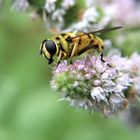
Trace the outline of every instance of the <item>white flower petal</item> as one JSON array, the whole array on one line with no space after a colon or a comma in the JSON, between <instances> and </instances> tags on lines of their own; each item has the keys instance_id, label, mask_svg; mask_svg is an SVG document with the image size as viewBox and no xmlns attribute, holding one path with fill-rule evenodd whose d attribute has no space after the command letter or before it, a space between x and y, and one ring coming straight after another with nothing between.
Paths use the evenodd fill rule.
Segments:
<instances>
[{"instance_id":1,"label":"white flower petal","mask_svg":"<svg viewBox=\"0 0 140 140\"><path fill-rule=\"evenodd\" d=\"M114 104L118 104L123 103L124 100L123 97L122 97L119 95L113 94L115 95L111 95L110 97L110 101Z\"/></svg>"},{"instance_id":2,"label":"white flower petal","mask_svg":"<svg viewBox=\"0 0 140 140\"><path fill-rule=\"evenodd\" d=\"M100 101L101 100L105 100L105 97L103 92L104 92L102 88L100 87L95 87L97 88L93 88L91 92L91 97L95 100L96 98L99 103Z\"/></svg>"}]
</instances>

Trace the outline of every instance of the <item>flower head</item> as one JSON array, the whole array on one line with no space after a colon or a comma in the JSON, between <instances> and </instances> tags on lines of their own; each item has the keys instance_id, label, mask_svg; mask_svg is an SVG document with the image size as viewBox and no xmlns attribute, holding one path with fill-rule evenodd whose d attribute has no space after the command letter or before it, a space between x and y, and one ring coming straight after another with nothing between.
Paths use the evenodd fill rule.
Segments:
<instances>
[{"instance_id":1,"label":"flower head","mask_svg":"<svg viewBox=\"0 0 140 140\"><path fill-rule=\"evenodd\" d=\"M93 56L91 57L87 56L79 60L74 61L73 65L68 65L66 60L58 66L53 72L53 79L51 83L53 89L54 89L60 92L63 99L68 101L72 105L78 107L83 108L90 111L96 111L101 112L107 116L120 110L126 107L124 105L126 102L126 100L123 92L129 87L131 83L129 78L131 78L129 76L119 72L116 68L110 67L109 67L107 62L103 63L101 60L100 55L99 57Z\"/></svg>"},{"instance_id":2,"label":"flower head","mask_svg":"<svg viewBox=\"0 0 140 140\"><path fill-rule=\"evenodd\" d=\"M121 55L120 54L116 54L110 53L108 56L108 58L110 62L113 66L117 68L120 73L126 73L124 74L129 76L127 77L131 77L130 82L132 83L131 87L128 91L127 93L129 97L127 98L131 99L136 98L138 99L140 95L140 82L139 84L140 78L140 55L137 53L133 53L130 58L126 57L121 57ZM127 79L126 80L127 82Z\"/></svg>"}]
</instances>

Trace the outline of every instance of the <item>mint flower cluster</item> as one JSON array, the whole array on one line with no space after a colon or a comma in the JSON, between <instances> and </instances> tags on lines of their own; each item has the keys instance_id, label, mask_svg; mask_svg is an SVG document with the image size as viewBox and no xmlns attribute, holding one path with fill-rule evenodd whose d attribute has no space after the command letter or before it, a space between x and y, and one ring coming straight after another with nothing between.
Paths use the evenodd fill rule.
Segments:
<instances>
[{"instance_id":1,"label":"mint flower cluster","mask_svg":"<svg viewBox=\"0 0 140 140\"><path fill-rule=\"evenodd\" d=\"M85 56L79 59L74 61L70 66L67 61L61 62L53 71L53 77L51 83L53 89L60 93L61 99L68 101L70 105L87 110L91 112L99 112L106 116L112 115L132 106L135 103L139 101L140 93L139 91L140 87L140 57L137 53L133 53L130 58L120 56L120 53L113 53L113 51L108 54L106 58L106 62L102 62L100 56L96 57L97 56ZM133 96L131 95L133 92Z\"/></svg>"},{"instance_id":2,"label":"mint flower cluster","mask_svg":"<svg viewBox=\"0 0 140 140\"><path fill-rule=\"evenodd\" d=\"M53 72L53 79L51 82L52 88L60 92L61 96L61 98L69 102L73 106L79 107L90 111L93 112L95 111L103 113L106 117L121 110L127 107L127 99L125 98L124 91L128 89L132 84L132 79L130 78L128 73L124 73L117 70L117 67L110 67L108 63L107 62L103 63L101 60L100 55L99 57L93 56L90 57L88 56L85 57L79 60L74 61L73 65L69 65L68 66L67 61L62 62Z\"/></svg>"}]
</instances>

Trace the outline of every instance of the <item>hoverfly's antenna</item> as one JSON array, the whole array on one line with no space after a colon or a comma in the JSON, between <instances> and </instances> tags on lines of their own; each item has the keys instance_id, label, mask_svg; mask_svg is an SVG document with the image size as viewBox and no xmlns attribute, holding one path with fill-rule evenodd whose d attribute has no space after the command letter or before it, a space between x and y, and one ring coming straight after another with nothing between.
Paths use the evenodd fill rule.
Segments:
<instances>
[{"instance_id":1,"label":"hoverfly's antenna","mask_svg":"<svg viewBox=\"0 0 140 140\"><path fill-rule=\"evenodd\" d=\"M115 30L123 28L122 26L117 26L119 27L115 27L103 29L91 32L85 33L81 35L74 37L73 37L69 39L74 39L82 36L90 34L103 33L109 32Z\"/></svg>"}]
</instances>

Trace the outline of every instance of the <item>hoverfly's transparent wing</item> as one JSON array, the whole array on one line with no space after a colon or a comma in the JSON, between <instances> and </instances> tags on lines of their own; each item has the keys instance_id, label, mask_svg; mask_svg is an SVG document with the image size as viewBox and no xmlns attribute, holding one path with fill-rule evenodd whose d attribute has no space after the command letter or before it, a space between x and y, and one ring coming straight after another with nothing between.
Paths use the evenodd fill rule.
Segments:
<instances>
[{"instance_id":1,"label":"hoverfly's transparent wing","mask_svg":"<svg viewBox=\"0 0 140 140\"><path fill-rule=\"evenodd\" d=\"M124 27L119 26L117 27L115 27L103 29L91 32L90 31L91 34L102 33L110 32L114 30L117 30ZM88 34L88 33L87 32L87 34Z\"/></svg>"},{"instance_id":2,"label":"hoverfly's transparent wing","mask_svg":"<svg viewBox=\"0 0 140 140\"><path fill-rule=\"evenodd\" d=\"M73 40L74 39L85 35L92 34L103 33L110 32L114 30L116 30L124 27L119 26L117 27L115 27L103 29L99 30L86 33L82 34L83 35L78 35L74 37L69 38L69 40Z\"/></svg>"}]
</instances>

